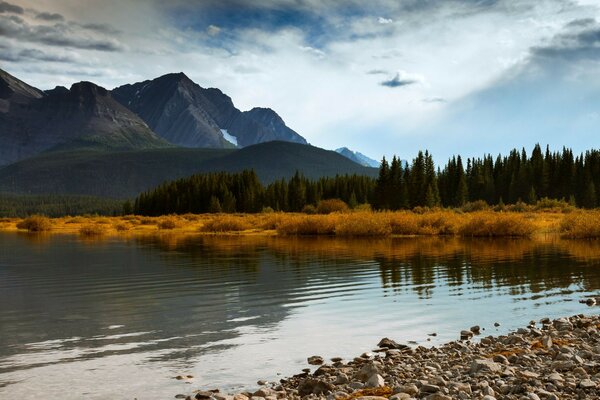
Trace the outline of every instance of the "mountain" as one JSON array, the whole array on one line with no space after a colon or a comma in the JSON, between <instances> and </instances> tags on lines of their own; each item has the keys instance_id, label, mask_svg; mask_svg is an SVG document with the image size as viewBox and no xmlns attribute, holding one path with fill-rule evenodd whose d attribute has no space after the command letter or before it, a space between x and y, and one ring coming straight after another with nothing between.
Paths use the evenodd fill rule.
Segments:
<instances>
[{"instance_id":1,"label":"mountain","mask_svg":"<svg viewBox=\"0 0 600 400\"><path fill-rule=\"evenodd\" d=\"M218 89L212 88L205 89L196 84L183 73L166 74L156 79L118 87L111 92L114 98L141 117L158 135L170 142L179 146L190 147L228 148L237 146L244 147L269 141L279 140L303 144L307 144L305 139L286 125L279 115L269 108L255 108L249 111L243 112L236 108L230 98Z\"/></svg>"},{"instance_id":2,"label":"mountain","mask_svg":"<svg viewBox=\"0 0 600 400\"><path fill-rule=\"evenodd\" d=\"M133 197L166 181L189 176L196 173L221 171L236 172L253 168L263 182L267 183L280 178L291 177L297 170L311 178L341 174L377 175L377 169L363 167L334 152L307 145L275 141L251 146L241 149L205 149L173 148L118 152L78 151L48 152L0 169L0 192L20 194L58 194L103 196L117 198Z\"/></svg>"},{"instance_id":3,"label":"mountain","mask_svg":"<svg viewBox=\"0 0 600 400\"><path fill-rule=\"evenodd\" d=\"M60 87L44 92L30 86L0 69L0 166L33 156L58 146L67 148L80 147L120 150L169 147L168 143L153 132L138 116L115 100L107 90L90 82L82 82L72 85L70 89Z\"/></svg>"},{"instance_id":4,"label":"mountain","mask_svg":"<svg viewBox=\"0 0 600 400\"><path fill-rule=\"evenodd\" d=\"M342 147L335 150L336 152L349 159L361 165L368 167L377 168L380 166L380 162L372 159L359 152L355 152L351 150L346 147Z\"/></svg>"}]
</instances>

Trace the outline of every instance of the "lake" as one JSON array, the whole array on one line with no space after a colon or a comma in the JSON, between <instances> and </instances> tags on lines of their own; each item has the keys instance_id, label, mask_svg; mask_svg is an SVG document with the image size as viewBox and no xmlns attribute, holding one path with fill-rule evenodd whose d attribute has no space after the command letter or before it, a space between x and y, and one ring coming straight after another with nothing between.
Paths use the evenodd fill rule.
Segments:
<instances>
[{"instance_id":1,"label":"lake","mask_svg":"<svg viewBox=\"0 0 600 400\"><path fill-rule=\"evenodd\" d=\"M543 317L556 317L598 311L577 301L600 290L600 242L573 242L550 238L531 240L462 240L455 238L405 238L378 240L344 240L329 238L178 236L170 235L89 241L73 236L0 233L0 398L89 399L166 399L198 389L220 388L230 390L254 389L259 378L273 381L301 371L310 355L353 357L375 348L379 339L387 336L399 342L430 346L458 338L460 331L478 323L486 334L501 334ZM193 375L189 381L173 379L178 375Z\"/></svg>"}]
</instances>

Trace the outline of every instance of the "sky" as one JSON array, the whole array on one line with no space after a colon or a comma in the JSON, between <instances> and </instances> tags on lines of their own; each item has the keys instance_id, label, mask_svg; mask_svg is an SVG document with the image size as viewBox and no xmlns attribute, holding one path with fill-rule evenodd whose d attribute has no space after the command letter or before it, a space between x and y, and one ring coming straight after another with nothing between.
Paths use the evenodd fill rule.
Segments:
<instances>
[{"instance_id":1,"label":"sky","mask_svg":"<svg viewBox=\"0 0 600 400\"><path fill-rule=\"evenodd\" d=\"M0 0L0 68L43 90L87 79L109 89L175 72L183 72L202 87L217 87L230 96L241 111L257 106L273 108L290 126L314 145L330 149L346 146L376 159L394 154L409 160L421 149L430 149L438 163L457 153L466 157L503 153L515 147L531 149L536 142L556 150L568 145L578 152L600 145L600 0L260 0L186 0Z\"/></svg>"}]
</instances>

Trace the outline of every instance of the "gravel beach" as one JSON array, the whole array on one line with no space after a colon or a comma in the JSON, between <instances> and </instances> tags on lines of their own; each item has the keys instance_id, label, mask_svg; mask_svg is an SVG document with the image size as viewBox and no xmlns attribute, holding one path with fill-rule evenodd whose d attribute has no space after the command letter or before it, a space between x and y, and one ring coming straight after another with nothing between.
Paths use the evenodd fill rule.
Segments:
<instances>
[{"instance_id":1,"label":"gravel beach","mask_svg":"<svg viewBox=\"0 0 600 400\"><path fill-rule=\"evenodd\" d=\"M301 373L275 383L259 382L260 389L252 393L225 394L217 390L197 391L190 395L176 395L180 398L206 400L281 400L285 399L370 400L387 400L423 399L432 400L470 399L492 400L497 399L535 400L578 399L600 399L600 316L578 315L552 320L546 318L539 321L531 321L528 326L504 336L484 336L477 325L456 334L461 339L436 347L411 347L387 338L382 339L375 350L348 361L337 358L326 360L319 356L310 356L306 362L319 367L315 370L306 369Z\"/></svg>"}]
</instances>

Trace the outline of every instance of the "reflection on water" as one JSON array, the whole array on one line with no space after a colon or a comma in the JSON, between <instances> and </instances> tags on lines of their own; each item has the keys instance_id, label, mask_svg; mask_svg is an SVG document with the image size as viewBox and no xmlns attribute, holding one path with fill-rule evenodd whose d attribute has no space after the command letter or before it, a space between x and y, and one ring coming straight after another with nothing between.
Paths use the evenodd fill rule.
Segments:
<instances>
[{"instance_id":1,"label":"reflection on water","mask_svg":"<svg viewBox=\"0 0 600 400\"><path fill-rule=\"evenodd\" d=\"M0 234L0 397L64 399L75 398L172 398L173 394L211 387L252 388L257 379L278 379L277 373L288 375L304 367L305 357L315 354L350 357L370 349L382 336L428 345L455 339L459 330L478 323L490 333L502 333L534 319L592 311L576 301L600 289L600 243L555 240L462 240L455 238L416 238L373 240L356 240L262 237L181 237L168 235L125 240L81 241L73 237ZM171 379L180 373L196 377L188 383ZM439 333L431 342L426 341L430 332Z\"/></svg>"}]
</instances>

